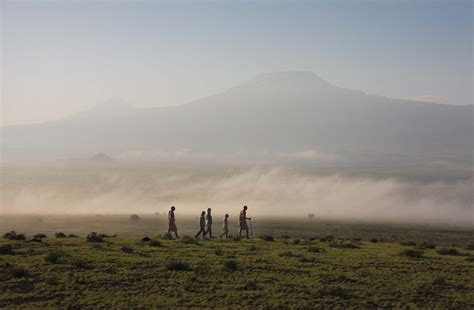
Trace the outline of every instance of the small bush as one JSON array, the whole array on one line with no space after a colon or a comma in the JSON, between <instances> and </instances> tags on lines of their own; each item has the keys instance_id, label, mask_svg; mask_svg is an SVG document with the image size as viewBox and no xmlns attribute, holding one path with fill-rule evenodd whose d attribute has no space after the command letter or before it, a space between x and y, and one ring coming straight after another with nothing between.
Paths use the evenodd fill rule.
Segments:
<instances>
[{"instance_id":1,"label":"small bush","mask_svg":"<svg viewBox=\"0 0 474 310\"><path fill-rule=\"evenodd\" d=\"M148 242L152 240L152 239L147 236L146 236L140 240L143 242Z\"/></svg>"},{"instance_id":2,"label":"small bush","mask_svg":"<svg viewBox=\"0 0 474 310\"><path fill-rule=\"evenodd\" d=\"M352 249L356 249L360 248L360 247L357 242L351 241L347 242L343 240L339 240L337 241L331 241L329 244L329 246L336 248Z\"/></svg>"},{"instance_id":3,"label":"small bush","mask_svg":"<svg viewBox=\"0 0 474 310\"><path fill-rule=\"evenodd\" d=\"M56 238L66 238L66 235L62 232L56 232L55 235Z\"/></svg>"},{"instance_id":4,"label":"small bush","mask_svg":"<svg viewBox=\"0 0 474 310\"><path fill-rule=\"evenodd\" d=\"M222 249L218 248L217 247L214 251L215 256L216 255L221 256L223 255L223 253Z\"/></svg>"},{"instance_id":5,"label":"small bush","mask_svg":"<svg viewBox=\"0 0 474 310\"><path fill-rule=\"evenodd\" d=\"M14 269L13 267L12 273L13 277L17 278L30 277L30 275L29 271L22 267L15 267Z\"/></svg>"},{"instance_id":6,"label":"small bush","mask_svg":"<svg viewBox=\"0 0 474 310\"><path fill-rule=\"evenodd\" d=\"M252 252L257 250L257 247L254 245L251 246L247 249Z\"/></svg>"},{"instance_id":7,"label":"small bush","mask_svg":"<svg viewBox=\"0 0 474 310\"><path fill-rule=\"evenodd\" d=\"M35 234L34 237L34 238L38 239L42 239L47 238L47 235L42 233L37 233L39 234Z\"/></svg>"},{"instance_id":8,"label":"small bush","mask_svg":"<svg viewBox=\"0 0 474 310\"><path fill-rule=\"evenodd\" d=\"M377 238L373 238L369 240L371 243L377 243L378 241L378 239Z\"/></svg>"},{"instance_id":9,"label":"small bush","mask_svg":"<svg viewBox=\"0 0 474 310\"><path fill-rule=\"evenodd\" d=\"M268 242L274 241L274 237L270 235L265 234L261 236L260 235L260 239L264 240L265 241L270 241Z\"/></svg>"},{"instance_id":10,"label":"small bush","mask_svg":"<svg viewBox=\"0 0 474 310\"><path fill-rule=\"evenodd\" d=\"M466 250L474 251L474 243L471 243L467 245L465 247Z\"/></svg>"},{"instance_id":11,"label":"small bush","mask_svg":"<svg viewBox=\"0 0 474 310\"><path fill-rule=\"evenodd\" d=\"M68 238L78 238L78 236L74 234L70 234L69 233Z\"/></svg>"},{"instance_id":12,"label":"small bush","mask_svg":"<svg viewBox=\"0 0 474 310\"><path fill-rule=\"evenodd\" d=\"M447 282L445 278L441 276L437 276L433 279L432 284L438 286L443 286L447 285Z\"/></svg>"},{"instance_id":13,"label":"small bush","mask_svg":"<svg viewBox=\"0 0 474 310\"><path fill-rule=\"evenodd\" d=\"M424 253L422 250L414 249L406 249L402 251L399 253L403 256L409 257L412 258L422 258Z\"/></svg>"},{"instance_id":14,"label":"small bush","mask_svg":"<svg viewBox=\"0 0 474 310\"><path fill-rule=\"evenodd\" d=\"M173 235L172 237L171 233L166 233L165 235L164 233L163 239L166 240L173 240Z\"/></svg>"},{"instance_id":15,"label":"small bush","mask_svg":"<svg viewBox=\"0 0 474 310\"><path fill-rule=\"evenodd\" d=\"M52 285L57 285L58 283L57 279L55 277L51 276L47 278L46 278L45 282L47 283L45 284Z\"/></svg>"},{"instance_id":16,"label":"small bush","mask_svg":"<svg viewBox=\"0 0 474 310\"><path fill-rule=\"evenodd\" d=\"M421 243L418 247L418 248L423 249L435 249L436 247L437 246L433 243L428 242L425 242Z\"/></svg>"},{"instance_id":17,"label":"small bush","mask_svg":"<svg viewBox=\"0 0 474 310\"><path fill-rule=\"evenodd\" d=\"M134 251L135 250L131 247L127 245L123 245L121 248L121 251L125 253L133 253Z\"/></svg>"},{"instance_id":18,"label":"small bush","mask_svg":"<svg viewBox=\"0 0 474 310\"><path fill-rule=\"evenodd\" d=\"M462 255L461 254L457 249L453 248L442 248L438 250L437 253L441 255L458 256Z\"/></svg>"},{"instance_id":19,"label":"small bush","mask_svg":"<svg viewBox=\"0 0 474 310\"><path fill-rule=\"evenodd\" d=\"M233 237L232 238L233 241L237 241L237 242L241 240L241 237L237 235Z\"/></svg>"},{"instance_id":20,"label":"small bush","mask_svg":"<svg viewBox=\"0 0 474 310\"><path fill-rule=\"evenodd\" d=\"M185 235L181 240L182 243L187 244L199 244L197 240L196 239L189 236Z\"/></svg>"},{"instance_id":21,"label":"small bush","mask_svg":"<svg viewBox=\"0 0 474 310\"><path fill-rule=\"evenodd\" d=\"M305 263L315 263L317 261L316 258L312 257L309 257L303 256L299 258L299 261Z\"/></svg>"},{"instance_id":22,"label":"small bush","mask_svg":"<svg viewBox=\"0 0 474 310\"><path fill-rule=\"evenodd\" d=\"M416 242L412 241L403 241L399 243L400 245L405 246L416 246Z\"/></svg>"},{"instance_id":23,"label":"small bush","mask_svg":"<svg viewBox=\"0 0 474 310\"><path fill-rule=\"evenodd\" d=\"M296 255L291 251L284 251L286 252L282 252L278 253L278 256L285 257L292 257Z\"/></svg>"},{"instance_id":24,"label":"small bush","mask_svg":"<svg viewBox=\"0 0 474 310\"><path fill-rule=\"evenodd\" d=\"M82 269L91 269L92 267L90 262L84 259L80 258L75 258L70 261L71 265L72 265L77 268Z\"/></svg>"},{"instance_id":25,"label":"small bush","mask_svg":"<svg viewBox=\"0 0 474 310\"><path fill-rule=\"evenodd\" d=\"M41 243L43 242L43 239L37 238L34 238L30 241L34 242Z\"/></svg>"},{"instance_id":26,"label":"small bush","mask_svg":"<svg viewBox=\"0 0 474 310\"><path fill-rule=\"evenodd\" d=\"M166 268L169 270L174 271L187 271L191 270L191 269L188 263L178 260L173 260L175 259L171 260L166 264Z\"/></svg>"},{"instance_id":27,"label":"small bush","mask_svg":"<svg viewBox=\"0 0 474 310\"><path fill-rule=\"evenodd\" d=\"M48 253L44 259L45 261L46 262L54 264L60 263L59 262L67 255L63 252L59 251L56 251Z\"/></svg>"},{"instance_id":28,"label":"small bush","mask_svg":"<svg viewBox=\"0 0 474 310\"><path fill-rule=\"evenodd\" d=\"M301 240L299 239L294 239L293 242L294 245L297 245L301 243Z\"/></svg>"},{"instance_id":29,"label":"small bush","mask_svg":"<svg viewBox=\"0 0 474 310\"><path fill-rule=\"evenodd\" d=\"M249 281L244 285L243 289L248 290L255 290L257 289L257 285L255 281Z\"/></svg>"},{"instance_id":30,"label":"small bush","mask_svg":"<svg viewBox=\"0 0 474 310\"><path fill-rule=\"evenodd\" d=\"M99 235L95 232L90 232L92 233L88 234L86 238L87 242L97 243L101 243L105 241L103 239L104 237L100 235Z\"/></svg>"},{"instance_id":31,"label":"small bush","mask_svg":"<svg viewBox=\"0 0 474 310\"><path fill-rule=\"evenodd\" d=\"M148 244L149 246L156 247L161 247L162 245L160 241L158 240L151 240Z\"/></svg>"},{"instance_id":32,"label":"small bush","mask_svg":"<svg viewBox=\"0 0 474 310\"><path fill-rule=\"evenodd\" d=\"M11 231L6 233L2 236L6 239L13 240L25 240L26 238L24 234L17 234L15 231Z\"/></svg>"},{"instance_id":33,"label":"small bush","mask_svg":"<svg viewBox=\"0 0 474 310\"><path fill-rule=\"evenodd\" d=\"M344 290L344 289L338 286L336 287L334 287L324 288L320 290L319 291L319 295L322 296L330 296L339 297L345 299L350 298L350 297Z\"/></svg>"},{"instance_id":34,"label":"small bush","mask_svg":"<svg viewBox=\"0 0 474 310\"><path fill-rule=\"evenodd\" d=\"M0 248L0 255L12 255L14 254L13 247L11 245L7 244L3 245L1 245Z\"/></svg>"},{"instance_id":35,"label":"small bush","mask_svg":"<svg viewBox=\"0 0 474 310\"><path fill-rule=\"evenodd\" d=\"M326 252L323 248L316 246L311 246L307 248L308 252L315 253L322 253Z\"/></svg>"},{"instance_id":36,"label":"small bush","mask_svg":"<svg viewBox=\"0 0 474 310\"><path fill-rule=\"evenodd\" d=\"M281 239L290 239L290 236L287 234L283 234L281 237Z\"/></svg>"},{"instance_id":37,"label":"small bush","mask_svg":"<svg viewBox=\"0 0 474 310\"><path fill-rule=\"evenodd\" d=\"M233 260L226 260L224 264L224 268L229 271L233 271L237 270L238 266L238 265L237 261Z\"/></svg>"},{"instance_id":38,"label":"small bush","mask_svg":"<svg viewBox=\"0 0 474 310\"><path fill-rule=\"evenodd\" d=\"M466 261L470 262L474 262L474 255L470 255L466 257Z\"/></svg>"}]
</instances>

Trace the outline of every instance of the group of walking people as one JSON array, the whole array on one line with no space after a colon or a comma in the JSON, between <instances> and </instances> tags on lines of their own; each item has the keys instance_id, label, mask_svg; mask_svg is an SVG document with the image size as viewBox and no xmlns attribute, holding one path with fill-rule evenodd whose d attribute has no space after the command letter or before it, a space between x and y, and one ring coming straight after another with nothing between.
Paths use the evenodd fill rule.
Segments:
<instances>
[{"instance_id":1,"label":"group of walking people","mask_svg":"<svg viewBox=\"0 0 474 310\"><path fill-rule=\"evenodd\" d=\"M195 236L195 238L199 237L202 234L203 239L208 234L210 238L213 238L212 231L213 220L211 211L212 212L211 208L207 208L207 212L202 210L199 221L200 229ZM247 211L248 207L244 206L239 215L239 236L242 237L242 233L244 230L246 234L246 238L249 238L249 228L246 220L251 220L251 218L247 217ZM176 238L179 238L178 231L176 224L175 212L176 208L173 205L168 213L168 233L174 232ZM229 214L225 214L223 221L223 232L218 238L226 237L227 239L229 231L228 224Z\"/></svg>"}]
</instances>

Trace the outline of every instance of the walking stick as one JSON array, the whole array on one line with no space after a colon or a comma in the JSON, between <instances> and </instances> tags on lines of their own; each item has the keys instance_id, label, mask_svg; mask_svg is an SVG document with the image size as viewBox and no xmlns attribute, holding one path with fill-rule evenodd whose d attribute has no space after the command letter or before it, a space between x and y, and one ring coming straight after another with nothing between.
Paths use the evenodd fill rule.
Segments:
<instances>
[{"instance_id":1,"label":"walking stick","mask_svg":"<svg viewBox=\"0 0 474 310\"><path fill-rule=\"evenodd\" d=\"M250 224L251 238L253 238L253 231L252 222L253 221L249 220Z\"/></svg>"}]
</instances>

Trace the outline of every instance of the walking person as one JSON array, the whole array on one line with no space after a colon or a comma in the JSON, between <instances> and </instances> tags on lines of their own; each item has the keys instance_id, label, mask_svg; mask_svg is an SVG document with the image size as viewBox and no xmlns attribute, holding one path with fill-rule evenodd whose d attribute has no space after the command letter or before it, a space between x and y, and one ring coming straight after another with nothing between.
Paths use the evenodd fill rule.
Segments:
<instances>
[{"instance_id":1,"label":"walking person","mask_svg":"<svg viewBox=\"0 0 474 310\"><path fill-rule=\"evenodd\" d=\"M223 232L220 236L219 238L222 238L224 235L227 240L228 236L228 221L229 215L227 214L225 214L223 221Z\"/></svg>"},{"instance_id":2,"label":"walking person","mask_svg":"<svg viewBox=\"0 0 474 310\"><path fill-rule=\"evenodd\" d=\"M203 239L205 236L206 232L205 228L206 224L205 215L205 211L202 211L201 215L200 216L200 228L199 232L195 235L195 238L199 237L199 236L202 232Z\"/></svg>"},{"instance_id":3,"label":"walking person","mask_svg":"<svg viewBox=\"0 0 474 310\"><path fill-rule=\"evenodd\" d=\"M212 226L213 220L212 222L211 208L208 208L207 211L207 230L204 234L204 237L208 232L210 238L214 238L212 236Z\"/></svg>"},{"instance_id":4,"label":"walking person","mask_svg":"<svg viewBox=\"0 0 474 310\"><path fill-rule=\"evenodd\" d=\"M252 219L250 218L248 218L247 215L247 211L248 207L246 206L245 205L241 211L240 210L239 221L239 228L240 226L239 234L240 238L242 235L242 231L245 230L246 232L246 238L249 239L249 227L248 229L247 219L250 220Z\"/></svg>"},{"instance_id":5,"label":"walking person","mask_svg":"<svg viewBox=\"0 0 474 310\"><path fill-rule=\"evenodd\" d=\"M173 206L172 206L168 214L168 226L169 224L168 233L171 234L171 232L174 232L177 239L178 237L179 239L177 227L175 221L175 216L174 212L176 208Z\"/></svg>"}]
</instances>

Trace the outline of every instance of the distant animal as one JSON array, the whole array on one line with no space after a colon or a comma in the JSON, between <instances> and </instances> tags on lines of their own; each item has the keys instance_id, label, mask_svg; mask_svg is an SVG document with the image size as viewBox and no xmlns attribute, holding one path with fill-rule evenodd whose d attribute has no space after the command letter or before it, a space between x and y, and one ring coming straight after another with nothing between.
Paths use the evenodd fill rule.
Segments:
<instances>
[{"instance_id":1,"label":"distant animal","mask_svg":"<svg viewBox=\"0 0 474 310\"><path fill-rule=\"evenodd\" d=\"M140 219L140 217L138 215L134 214L130 216L130 219L133 221L139 221Z\"/></svg>"}]
</instances>

